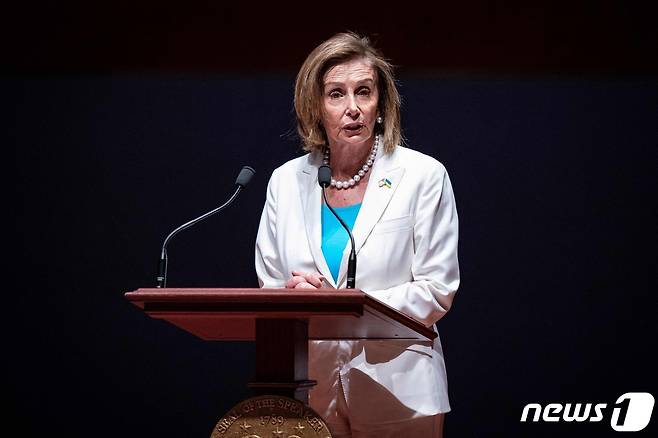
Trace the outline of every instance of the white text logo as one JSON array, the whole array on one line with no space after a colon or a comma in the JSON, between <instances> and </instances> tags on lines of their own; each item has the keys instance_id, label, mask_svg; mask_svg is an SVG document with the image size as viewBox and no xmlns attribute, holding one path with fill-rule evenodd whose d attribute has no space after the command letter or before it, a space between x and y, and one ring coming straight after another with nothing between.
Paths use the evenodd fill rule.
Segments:
<instances>
[{"instance_id":1,"label":"white text logo","mask_svg":"<svg viewBox=\"0 0 658 438\"><path fill-rule=\"evenodd\" d=\"M607 407L607 403L550 403L544 406L537 403L529 403L523 409L520 422L532 421L557 422L561 421L568 422L601 422L605 417L604 413ZM625 393L617 399L613 408L610 423L613 430L633 432L642 430L649 424L654 404L654 398L650 393L640 392Z\"/></svg>"}]
</instances>

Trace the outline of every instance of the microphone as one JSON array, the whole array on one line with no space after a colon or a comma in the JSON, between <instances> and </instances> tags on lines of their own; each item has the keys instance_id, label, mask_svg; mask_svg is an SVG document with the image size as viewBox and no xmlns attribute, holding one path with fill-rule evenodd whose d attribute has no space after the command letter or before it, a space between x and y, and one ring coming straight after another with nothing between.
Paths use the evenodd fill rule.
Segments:
<instances>
[{"instance_id":1,"label":"microphone","mask_svg":"<svg viewBox=\"0 0 658 438\"><path fill-rule=\"evenodd\" d=\"M351 251L348 262L348 266L346 286L347 289L355 289L356 264L357 260L356 259L355 244L353 236L349 228L331 206L328 202L326 194L326 189L331 183L331 168L326 165L321 165L318 170L318 182L322 189L324 199L325 203L329 209L348 233L351 243Z\"/></svg>"},{"instance_id":2,"label":"microphone","mask_svg":"<svg viewBox=\"0 0 658 438\"><path fill-rule=\"evenodd\" d=\"M222 210L233 202L242 189L248 184L256 172L251 166L243 166L236 179L235 184L237 187L230 199L220 206L174 229L166 238L162 246L160 258L158 266L157 283L157 288L166 288L167 276L167 268L168 260L166 248L171 239L178 233L192 226L201 221Z\"/></svg>"}]
</instances>

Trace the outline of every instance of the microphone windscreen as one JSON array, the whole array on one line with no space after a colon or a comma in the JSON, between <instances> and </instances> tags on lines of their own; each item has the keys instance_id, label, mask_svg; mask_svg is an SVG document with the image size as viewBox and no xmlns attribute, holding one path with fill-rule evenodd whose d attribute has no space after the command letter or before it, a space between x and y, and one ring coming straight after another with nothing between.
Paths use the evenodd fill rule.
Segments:
<instances>
[{"instance_id":1,"label":"microphone windscreen","mask_svg":"<svg viewBox=\"0 0 658 438\"><path fill-rule=\"evenodd\" d=\"M319 167L318 172L318 182L320 186L324 188L328 187L331 183L331 169L328 165L323 165Z\"/></svg>"},{"instance_id":2,"label":"microphone windscreen","mask_svg":"<svg viewBox=\"0 0 658 438\"><path fill-rule=\"evenodd\" d=\"M244 187L247 185L255 174L255 170L252 167L248 166L244 166L241 170L239 174L236 179L235 184Z\"/></svg>"}]
</instances>

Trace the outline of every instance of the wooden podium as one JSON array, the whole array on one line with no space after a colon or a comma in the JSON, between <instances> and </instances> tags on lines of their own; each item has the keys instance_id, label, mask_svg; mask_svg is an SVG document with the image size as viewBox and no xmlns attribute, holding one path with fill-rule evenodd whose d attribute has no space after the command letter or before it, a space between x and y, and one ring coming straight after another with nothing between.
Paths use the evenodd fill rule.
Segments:
<instances>
[{"instance_id":1,"label":"wooden podium","mask_svg":"<svg viewBox=\"0 0 658 438\"><path fill-rule=\"evenodd\" d=\"M248 384L258 395L273 394L295 398L307 404L309 388L316 383L308 379L308 340L366 339L433 340L437 335L432 329L360 291L352 289L226 289L142 288L125 294L126 298L152 317L165 320L205 340L256 341L256 374L254 382Z\"/></svg>"}]
</instances>

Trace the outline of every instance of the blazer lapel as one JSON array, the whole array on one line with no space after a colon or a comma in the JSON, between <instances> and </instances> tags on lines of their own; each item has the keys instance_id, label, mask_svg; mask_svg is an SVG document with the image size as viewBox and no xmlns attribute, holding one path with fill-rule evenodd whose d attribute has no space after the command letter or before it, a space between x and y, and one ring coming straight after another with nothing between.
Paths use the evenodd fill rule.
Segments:
<instances>
[{"instance_id":1,"label":"blazer lapel","mask_svg":"<svg viewBox=\"0 0 658 438\"><path fill-rule=\"evenodd\" d=\"M352 231L355 242L357 255L375 226L382 216L404 175L404 168L398 166L395 149L393 153L381 156L375 161L363 201ZM339 274L338 284L345 280L347 268L347 263L351 249L349 240L344 252Z\"/></svg>"},{"instance_id":2,"label":"blazer lapel","mask_svg":"<svg viewBox=\"0 0 658 438\"><path fill-rule=\"evenodd\" d=\"M317 176L318 168L321 163L319 154L311 154L306 164L298 171L298 179L299 189L304 216L305 230L311 253L317 269L319 273L325 277L327 282L335 288L337 287L326 262L321 246L322 237L321 230L321 214L322 194L321 189L317 181Z\"/></svg>"}]
</instances>

